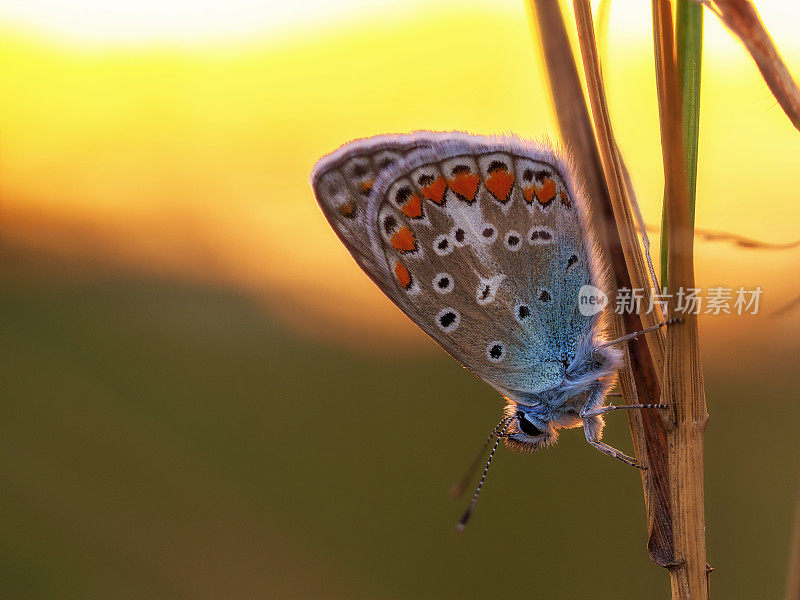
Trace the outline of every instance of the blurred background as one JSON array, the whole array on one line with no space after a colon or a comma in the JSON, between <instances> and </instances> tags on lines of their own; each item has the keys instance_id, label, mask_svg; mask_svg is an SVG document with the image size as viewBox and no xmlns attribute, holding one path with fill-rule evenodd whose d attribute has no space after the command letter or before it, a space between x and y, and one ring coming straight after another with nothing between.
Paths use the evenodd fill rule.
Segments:
<instances>
[{"instance_id":1,"label":"blurred background","mask_svg":"<svg viewBox=\"0 0 800 600\"><path fill-rule=\"evenodd\" d=\"M499 414L501 399L437 348L387 301L347 255L316 206L307 178L316 159L351 138L423 128L557 138L550 99L522 2L314 0L74 1L6 0L0 8L0 244L2 411L0 424L0 596L7 598L469 598L505 596L557 599L664 597L668 577L648 561L639 475L588 447L580 432L566 432L557 447L532 456L500 451L476 514L464 536L453 529L465 503L450 501L446 491L466 467ZM800 308L781 310L800 294L799 251L746 250L724 243L697 243L697 285L763 288L759 315L702 316L701 332L711 424L706 439L708 544L714 594L724 598L779 598L783 588L798 473ZM781 244L800 238L800 138L773 98L746 51L707 11L696 226ZM616 0L611 9L604 66L615 127L648 224L659 224L662 184L649 3ZM800 7L777 0L756 2L790 69L800 74ZM624 415L610 416L606 439L625 450L631 449Z\"/></svg>"}]
</instances>

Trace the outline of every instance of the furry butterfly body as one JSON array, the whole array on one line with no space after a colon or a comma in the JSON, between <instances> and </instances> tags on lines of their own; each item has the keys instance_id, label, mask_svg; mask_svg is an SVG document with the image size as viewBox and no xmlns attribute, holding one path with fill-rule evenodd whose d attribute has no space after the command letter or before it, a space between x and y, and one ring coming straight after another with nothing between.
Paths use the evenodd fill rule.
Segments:
<instances>
[{"instance_id":1,"label":"furry butterfly body","mask_svg":"<svg viewBox=\"0 0 800 600\"><path fill-rule=\"evenodd\" d=\"M603 452L634 464L633 460L601 442L605 398L622 359L619 351L604 344L605 331L599 314L585 315L579 308L579 293L584 286L604 287L603 273L588 223L585 202L566 157L548 146L512 137L484 137L455 132L422 132L400 136L383 136L350 142L318 162L311 176L314 193L328 221L361 268L407 316L458 361L506 397L502 434L509 446L530 451L556 442L559 429L583 426L588 442Z\"/></svg>"}]
</instances>

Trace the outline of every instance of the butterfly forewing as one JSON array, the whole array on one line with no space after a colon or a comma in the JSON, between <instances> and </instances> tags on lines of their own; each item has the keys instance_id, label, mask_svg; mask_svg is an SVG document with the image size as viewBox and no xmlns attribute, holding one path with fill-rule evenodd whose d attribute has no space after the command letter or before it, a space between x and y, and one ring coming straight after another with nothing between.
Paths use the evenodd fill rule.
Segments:
<instances>
[{"instance_id":1,"label":"butterfly forewing","mask_svg":"<svg viewBox=\"0 0 800 600\"><path fill-rule=\"evenodd\" d=\"M515 139L500 139L445 133L424 135L424 142L414 146L405 138L393 147L382 137L380 147L361 140L351 150L339 151L348 160L331 163L324 173L334 181L346 180L349 196L326 194L324 175L314 188L326 214L355 258L399 308L455 358L500 391L518 399L550 388L561 381L582 340L590 339L595 322L578 311L578 291L583 284L595 284L597 277L589 260L589 242L580 203L566 162L548 148ZM368 172L361 175L374 180L362 219L339 216L341 203L353 200L358 191L356 172L347 173L355 157L373 156L376 148L401 156L381 170L370 157ZM363 214L363 199L356 204Z\"/></svg>"},{"instance_id":2,"label":"butterfly forewing","mask_svg":"<svg viewBox=\"0 0 800 600\"><path fill-rule=\"evenodd\" d=\"M312 174L312 187L323 213L342 242L362 269L381 286L387 283L382 269L376 264L369 240L369 228L366 220L367 202L378 174L417 148L431 145L426 135L420 133L404 136L387 135L352 142L321 159L316 165Z\"/></svg>"}]
</instances>

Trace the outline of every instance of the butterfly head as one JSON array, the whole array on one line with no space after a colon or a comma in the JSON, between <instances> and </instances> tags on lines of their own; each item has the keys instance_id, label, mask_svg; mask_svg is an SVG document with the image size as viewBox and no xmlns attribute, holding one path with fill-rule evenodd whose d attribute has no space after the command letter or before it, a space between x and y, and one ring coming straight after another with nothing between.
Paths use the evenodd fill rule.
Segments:
<instances>
[{"instance_id":1,"label":"butterfly head","mask_svg":"<svg viewBox=\"0 0 800 600\"><path fill-rule=\"evenodd\" d=\"M509 401L505 408L506 417L510 418L505 434L506 444L512 448L520 451L531 452L556 443L558 436L558 432L545 404L530 405Z\"/></svg>"}]
</instances>

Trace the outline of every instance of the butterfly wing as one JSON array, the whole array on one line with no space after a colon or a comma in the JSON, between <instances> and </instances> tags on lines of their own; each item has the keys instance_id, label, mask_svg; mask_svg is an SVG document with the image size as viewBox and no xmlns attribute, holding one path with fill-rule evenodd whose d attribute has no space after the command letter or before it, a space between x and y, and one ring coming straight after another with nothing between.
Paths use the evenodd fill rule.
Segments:
<instances>
[{"instance_id":1,"label":"butterfly wing","mask_svg":"<svg viewBox=\"0 0 800 600\"><path fill-rule=\"evenodd\" d=\"M363 270L383 289L390 281L374 258L369 239L369 228L366 221L367 202L378 174L416 149L431 145L430 137L421 132L407 135L387 135L352 141L317 162L311 176L312 187L323 213L339 238Z\"/></svg>"},{"instance_id":2,"label":"butterfly wing","mask_svg":"<svg viewBox=\"0 0 800 600\"><path fill-rule=\"evenodd\" d=\"M512 138L486 138L455 133L428 134L423 145L399 151L403 156L379 172L368 199L363 230L345 244L350 248L355 242L368 260L356 258L394 303L453 357L504 394L523 401L560 383L580 344L594 333L595 318L583 316L578 309L578 291L584 284L598 284L584 218L567 163L548 147ZM365 234L369 237L369 252L362 246Z\"/></svg>"}]
</instances>

